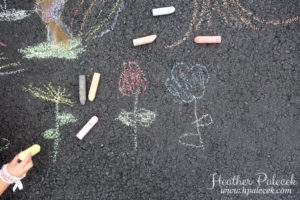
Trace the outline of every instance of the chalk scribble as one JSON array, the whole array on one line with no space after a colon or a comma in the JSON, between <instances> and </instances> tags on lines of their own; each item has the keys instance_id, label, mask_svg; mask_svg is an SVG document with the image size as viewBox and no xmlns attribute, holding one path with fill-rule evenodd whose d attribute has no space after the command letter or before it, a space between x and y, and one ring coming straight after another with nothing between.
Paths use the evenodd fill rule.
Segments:
<instances>
[{"instance_id":1,"label":"chalk scribble","mask_svg":"<svg viewBox=\"0 0 300 200\"><path fill-rule=\"evenodd\" d=\"M216 10L219 16L223 19L225 23L235 28L241 28L245 26L255 30L259 30L259 27L255 24L276 25L287 24L298 21L300 18L300 16L293 17L288 19L265 19L262 17L258 16L255 12L245 8L240 2L239 0L204 0L199 3L198 4L199 0L193 0L193 5L192 18L190 23L188 29L181 39L169 45L165 46L165 48L172 48L177 46L184 42L188 38L190 37L193 30L199 30L201 25L205 22L210 26L211 24L211 20L213 11Z\"/></svg>"},{"instance_id":2,"label":"chalk scribble","mask_svg":"<svg viewBox=\"0 0 300 200\"><path fill-rule=\"evenodd\" d=\"M10 145L10 141L8 139L4 138L0 138L0 152L4 150L8 149L9 145Z\"/></svg>"},{"instance_id":3,"label":"chalk scribble","mask_svg":"<svg viewBox=\"0 0 300 200\"><path fill-rule=\"evenodd\" d=\"M154 122L156 117L156 113L150 111L143 108L138 110L138 96L146 91L148 82L142 70L139 66L137 62L133 62L129 61L128 63L124 62L123 65L123 71L120 77L119 82L119 90L123 96L130 96L134 95L135 97L134 108L133 112L128 112L122 109L120 114L119 114L118 118L124 125L130 126L134 128L134 146L135 152L138 148L137 137L137 125L148 127Z\"/></svg>"},{"instance_id":4,"label":"chalk scribble","mask_svg":"<svg viewBox=\"0 0 300 200\"><path fill-rule=\"evenodd\" d=\"M197 100L202 99L205 93L206 89L206 85L208 82L210 77L208 71L205 66L199 64L193 65L195 66L190 67L184 63L176 63L171 71L171 77L166 80L165 84L169 92L173 95L181 99L185 103L190 103L194 100L194 113L196 120L191 124L195 124L197 129L197 133L185 133L179 137L179 143L186 146L200 148L204 148L204 144L202 138L199 127L204 127L209 125L213 123L212 117L208 114L203 115L199 119L197 112Z\"/></svg>"},{"instance_id":5,"label":"chalk scribble","mask_svg":"<svg viewBox=\"0 0 300 200\"><path fill-rule=\"evenodd\" d=\"M35 12L32 10L17 10L13 8L11 9L7 9L7 4L6 0L0 0L1 1L3 1L2 5L0 2L0 21L14 21L21 20L31 15L31 14Z\"/></svg>"}]
</instances>

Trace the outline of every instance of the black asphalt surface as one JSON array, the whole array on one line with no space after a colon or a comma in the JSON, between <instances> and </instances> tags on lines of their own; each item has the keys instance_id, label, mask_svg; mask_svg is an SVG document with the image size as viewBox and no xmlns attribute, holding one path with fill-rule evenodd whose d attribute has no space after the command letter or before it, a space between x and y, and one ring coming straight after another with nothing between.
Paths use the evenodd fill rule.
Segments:
<instances>
[{"instance_id":1,"label":"black asphalt surface","mask_svg":"<svg viewBox=\"0 0 300 200\"><path fill-rule=\"evenodd\" d=\"M183 38L188 30L193 19L194 2L190 0L126 0L113 31L83 44L87 46L86 51L73 60L59 59L26 59L19 53L18 49L37 44L47 40L47 32L44 24L36 13L25 19L13 22L0 22L0 42L6 43L8 47L0 46L0 50L8 59L2 61L1 65L13 62L20 62L22 66L1 69L0 72L21 69L25 69L22 73L0 76L0 137L9 140L10 146L0 152L0 165L7 163L19 152L36 143L42 146L41 152L33 158L35 165L23 180L24 190L13 193L11 186L0 198L6 200L188 200L300 200L300 64L300 19L294 18L300 15L300 0L290 0L240 1L243 7L252 13L243 11L233 0L195 1L198 5L194 26L191 26L191 34L179 45L170 49L165 47ZM197 100L197 114L199 118L208 113L214 122L204 127L199 127L205 148L187 147L179 143L179 138L185 133L196 133L194 110L194 101L186 104L179 97L173 96L165 85L165 81L171 77L171 70L178 63L184 63L191 67L198 64L206 67L210 76L203 99ZM133 112L135 96L122 96L118 88L120 76L123 70L122 63L136 60L148 81L148 86L144 93L139 95L138 109L143 108L156 113L156 119L148 126L137 125L138 149L134 150L134 127L127 126L117 119L122 110ZM55 87L65 88L70 100L74 103L72 107L64 104L59 105L60 112L70 113L78 120L60 127L61 138L56 163L52 161L54 140L43 138L42 133L56 125L55 103L35 97L21 88L31 85L39 88L50 83ZM254 184L244 187L254 189L258 187L257 181L258 177L257 173L265 173L270 180L275 175L277 179L296 179L295 185L260 185L260 189L292 189L289 194L222 194L217 178L231 179L235 176L252 180ZM86 74L88 89L94 72L101 72L101 79L96 99L92 102L87 101L84 106L80 104L78 94L78 74ZM74 136L93 115L99 116L99 122L81 142ZM68 25L81 0L70 0L66 3L62 16L62 22ZM222 35L222 44L194 44L193 37L200 35ZM72 32L74 36L80 29L84 14L93 1L87 0L80 9L73 25ZM165 6L176 6L176 12L170 16L153 17L150 9ZM159 35L154 43L133 48L132 39L152 34ZM101 11L107 13L112 8L114 0L102 8L98 1L86 25L89 29L96 21L95 13ZM19 1L13 0L7 2L9 8L31 10L34 6L34 2L29 0ZM242 190L243 185L223 185L222 188ZM213 173L217 173L214 189L212 178ZM203 20L198 30L196 26L202 16ZM112 26L112 20L108 20L106 27ZM195 143L192 137L186 143ZM2 147L8 142L1 139ZM221 7L219 11L215 3Z\"/></svg>"}]
</instances>

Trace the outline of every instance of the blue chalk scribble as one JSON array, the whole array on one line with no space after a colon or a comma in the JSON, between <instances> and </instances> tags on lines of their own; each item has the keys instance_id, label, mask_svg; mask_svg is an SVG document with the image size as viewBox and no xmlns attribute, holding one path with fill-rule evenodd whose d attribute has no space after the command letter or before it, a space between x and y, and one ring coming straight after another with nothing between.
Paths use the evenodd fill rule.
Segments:
<instances>
[{"instance_id":1,"label":"blue chalk scribble","mask_svg":"<svg viewBox=\"0 0 300 200\"><path fill-rule=\"evenodd\" d=\"M193 100L200 99L204 96L206 88L205 86L208 82L210 76L206 67L199 64L197 64L191 67L184 63L176 63L172 70L171 71L171 77L169 78L165 81L165 85L170 93L175 96L179 97L184 103L191 103Z\"/></svg>"}]
</instances>

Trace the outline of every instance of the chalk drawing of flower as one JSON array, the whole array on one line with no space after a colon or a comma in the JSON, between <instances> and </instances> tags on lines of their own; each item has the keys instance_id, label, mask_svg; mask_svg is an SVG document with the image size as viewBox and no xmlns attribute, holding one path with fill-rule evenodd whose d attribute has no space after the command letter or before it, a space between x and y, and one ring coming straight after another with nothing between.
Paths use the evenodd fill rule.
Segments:
<instances>
[{"instance_id":1,"label":"chalk drawing of flower","mask_svg":"<svg viewBox=\"0 0 300 200\"><path fill-rule=\"evenodd\" d=\"M176 63L171 71L171 77L165 81L165 85L170 93L174 96L179 98L185 103L190 103L194 100L194 113L196 120L191 124L195 124L197 129L197 133L185 133L179 137L179 143L186 146L200 148L204 148L204 146L199 128L200 127L204 127L209 125L213 123L212 117L208 114L203 115L199 119L197 112L197 100L202 99L205 93L206 89L206 84L208 83L210 76L206 67L199 64L197 64L191 67L184 63Z\"/></svg>"},{"instance_id":2,"label":"chalk drawing of flower","mask_svg":"<svg viewBox=\"0 0 300 200\"><path fill-rule=\"evenodd\" d=\"M134 95L135 97L134 108L134 112L128 112L122 109L120 114L119 114L118 118L124 125L130 126L134 128L134 146L136 151L138 146L137 141L137 124L144 127L148 127L154 122L156 117L156 113L145 109L144 108L138 109L138 96L146 91L148 82L142 70L139 66L137 62L133 62L129 61L128 63L124 62L123 65L123 71L120 77L119 82L119 89L120 93L124 96L130 96Z\"/></svg>"},{"instance_id":3,"label":"chalk drawing of flower","mask_svg":"<svg viewBox=\"0 0 300 200\"><path fill-rule=\"evenodd\" d=\"M55 112L56 120L55 128L52 128L45 131L42 135L45 139L52 139L54 140L54 144L53 151L54 151L53 158L53 162L56 162L58 153L59 143L61 139L60 136L61 134L59 130L61 126L77 121L75 117L72 114L63 112L61 113L59 109L59 104L64 104L69 106L73 106L73 102L69 99L69 95L66 94L66 90L61 88L62 87L55 88L49 83L48 85L44 85L44 89L42 89L29 85L29 87L23 87L23 90L30 93L34 96L41 99L55 103Z\"/></svg>"},{"instance_id":4,"label":"chalk drawing of flower","mask_svg":"<svg viewBox=\"0 0 300 200\"><path fill-rule=\"evenodd\" d=\"M206 87L205 85L207 84L210 77L206 67L197 64L191 67L190 67L184 63L177 63L173 68L171 71L171 77L166 80L165 84L170 93L178 97L185 103L189 103L197 99L199 100L204 96Z\"/></svg>"}]
</instances>

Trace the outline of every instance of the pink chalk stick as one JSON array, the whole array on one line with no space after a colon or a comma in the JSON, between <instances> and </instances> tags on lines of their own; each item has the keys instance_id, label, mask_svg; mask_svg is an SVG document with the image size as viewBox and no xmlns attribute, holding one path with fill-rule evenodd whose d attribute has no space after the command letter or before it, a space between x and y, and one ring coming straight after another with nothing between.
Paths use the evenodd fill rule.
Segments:
<instances>
[{"instance_id":1,"label":"pink chalk stick","mask_svg":"<svg viewBox=\"0 0 300 200\"><path fill-rule=\"evenodd\" d=\"M6 44L2 42L0 42L0 45L6 47L7 47L7 44Z\"/></svg>"},{"instance_id":2,"label":"pink chalk stick","mask_svg":"<svg viewBox=\"0 0 300 200\"><path fill-rule=\"evenodd\" d=\"M201 44L208 43L221 43L221 36L198 36L194 38L194 42L197 43Z\"/></svg>"},{"instance_id":3,"label":"pink chalk stick","mask_svg":"<svg viewBox=\"0 0 300 200\"><path fill-rule=\"evenodd\" d=\"M81 130L80 130L76 136L81 140L84 138L82 137L86 137L85 136L93 127L98 121L98 117L94 116L93 116Z\"/></svg>"}]
</instances>

